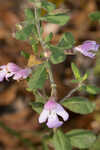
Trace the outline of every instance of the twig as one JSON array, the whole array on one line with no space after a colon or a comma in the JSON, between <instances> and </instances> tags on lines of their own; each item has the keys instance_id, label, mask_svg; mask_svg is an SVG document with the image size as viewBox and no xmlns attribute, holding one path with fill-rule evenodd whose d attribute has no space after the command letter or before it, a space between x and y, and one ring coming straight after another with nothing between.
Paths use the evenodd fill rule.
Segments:
<instances>
[{"instance_id":1,"label":"twig","mask_svg":"<svg viewBox=\"0 0 100 150\"><path fill-rule=\"evenodd\" d=\"M76 88L72 89L68 94L68 95L65 96L60 102L62 102L66 100L68 98L72 96L72 94L76 92L81 86L81 84L79 84Z\"/></svg>"}]
</instances>

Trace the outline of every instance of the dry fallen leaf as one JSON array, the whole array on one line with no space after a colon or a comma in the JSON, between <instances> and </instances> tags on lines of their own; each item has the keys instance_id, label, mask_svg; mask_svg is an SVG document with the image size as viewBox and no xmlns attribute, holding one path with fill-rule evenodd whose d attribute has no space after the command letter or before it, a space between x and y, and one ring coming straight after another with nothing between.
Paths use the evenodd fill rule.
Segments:
<instances>
[{"instance_id":1,"label":"dry fallen leaf","mask_svg":"<svg viewBox=\"0 0 100 150\"><path fill-rule=\"evenodd\" d=\"M30 55L28 62L28 67L32 67L36 65L42 64L43 63L40 59L33 55Z\"/></svg>"}]
</instances>

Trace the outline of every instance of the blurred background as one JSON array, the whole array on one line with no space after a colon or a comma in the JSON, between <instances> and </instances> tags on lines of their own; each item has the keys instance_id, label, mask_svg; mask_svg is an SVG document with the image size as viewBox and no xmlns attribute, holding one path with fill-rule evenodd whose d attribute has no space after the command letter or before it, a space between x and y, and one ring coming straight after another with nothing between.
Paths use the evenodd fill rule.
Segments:
<instances>
[{"instance_id":1,"label":"blurred background","mask_svg":"<svg viewBox=\"0 0 100 150\"><path fill-rule=\"evenodd\" d=\"M29 101L34 101L34 96L30 93L25 90L27 86L25 81L16 82L12 80L8 81L10 82L5 81L0 83L0 150L27 150L31 149L32 145L37 145L37 149L41 150L40 144L42 132L44 128L38 124L38 114L35 113L29 105ZM76 41L76 45L80 44L86 40L95 40L100 44L100 22L94 22L90 20L89 15L92 11L100 10L100 0L50 0L55 3L56 3L57 7L64 8L69 13L71 18L68 24L60 28L58 25L44 23L44 38L49 32L53 32L55 34L55 38L53 40L54 43L57 43L63 32L72 32L74 36ZM13 38L14 33L16 29L16 23L20 23L24 18L24 8L31 7L27 0L0 0L0 65L6 64L9 62L13 62L22 67L26 66L27 62L21 55L21 50L31 53L31 47L27 42L19 41ZM71 61L75 62L80 69L82 74L83 73L89 70L90 74L88 81L89 84L94 84L100 87L100 52L98 52L96 58L92 60L78 53L77 56L68 56L64 63L57 65L52 66L54 73L55 80L57 84L58 96L59 99L63 98L75 85L70 83L70 81L73 77L70 65ZM85 96L96 103L96 108L95 112L89 115L84 116L75 114L69 111L70 117L68 121L64 125L64 131L66 132L72 129L79 128L88 129L92 129L98 136L100 132L100 95L94 95L88 94L84 92L78 92L74 94L84 96ZM47 84L47 90L50 94L50 90ZM95 150L100 150L100 146L99 148Z\"/></svg>"}]
</instances>

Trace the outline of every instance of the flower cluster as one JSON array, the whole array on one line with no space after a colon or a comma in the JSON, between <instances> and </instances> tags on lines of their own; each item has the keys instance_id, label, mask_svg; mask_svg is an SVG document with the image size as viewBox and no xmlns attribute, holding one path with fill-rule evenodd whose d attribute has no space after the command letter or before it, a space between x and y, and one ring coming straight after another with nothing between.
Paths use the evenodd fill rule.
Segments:
<instances>
[{"instance_id":1,"label":"flower cluster","mask_svg":"<svg viewBox=\"0 0 100 150\"><path fill-rule=\"evenodd\" d=\"M87 56L91 58L95 58L93 57L97 54L96 53L98 50L100 46L100 44L97 44L96 41L92 41L88 40L84 42L83 43L83 44L75 47L73 48L75 51L79 51L80 52L85 56Z\"/></svg>"},{"instance_id":2,"label":"flower cluster","mask_svg":"<svg viewBox=\"0 0 100 150\"><path fill-rule=\"evenodd\" d=\"M9 64L0 66L0 70L1 68L0 73L0 81L1 83L4 79L4 77L7 81L8 79L8 78L13 76L14 81L15 80L26 79L29 75L31 73L31 69L29 68L22 69L22 68L13 63L7 63Z\"/></svg>"},{"instance_id":3,"label":"flower cluster","mask_svg":"<svg viewBox=\"0 0 100 150\"><path fill-rule=\"evenodd\" d=\"M67 121L69 117L69 115L59 103L55 102L55 100L52 96L44 106L44 108L39 117L39 123L43 123L47 121L47 126L50 128L56 128L62 125L63 123L63 121L60 121L58 117L58 116L62 117L64 121Z\"/></svg>"}]
</instances>

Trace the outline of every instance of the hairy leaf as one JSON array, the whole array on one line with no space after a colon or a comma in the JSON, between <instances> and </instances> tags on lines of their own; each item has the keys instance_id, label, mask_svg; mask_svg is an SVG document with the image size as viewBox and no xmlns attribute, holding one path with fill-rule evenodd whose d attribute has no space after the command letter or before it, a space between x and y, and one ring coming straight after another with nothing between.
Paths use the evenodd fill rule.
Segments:
<instances>
[{"instance_id":1,"label":"hairy leaf","mask_svg":"<svg viewBox=\"0 0 100 150\"><path fill-rule=\"evenodd\" d=\"M46 65L42 64L40 65L36 68L35 72L33 72L32 76L29 80L28 85L30 90L33 91L39 89L41 89L43 86L47 77L47 73L45 67L45 66Z\"/></svg>"},{"instance_id":2,"label":"hairy leaf","mask_svg":"<svg viewBox=\"0 0 100 150\"><path fill-rule=\"evenodd\" d=\"M58 128L57 132L54 133L53 141L55 149L56 150L72 150L71 144L70 143L69 138L66 138L65 134L60 130Z\"/></svg>"},{"instance_id":3,"label":"hairy leaf","mask_svg":"<svg viewBox=\"0 0 100 150\"><path fill-rule=\"evenodd\" d=\"M59 43L58 42L58 47L61 47L59 48L66 50L64 49L68 49L72 48L73 44L74 46L75 41L73 35L71 34L73 33L67 32L65 33L64 33Z\"/></svg>"},{"instance_id":4,"label":"hairy leaf","mask_svg":"<svg viewBox=\"0 0 100 150\"><path fill-rule=\"evenodd\" d=\"M76 65L73 63L71 64L72 70L76 79L79 80L81 77L80 72Z\"/></svg>"},{"instance_id":5,"label":"hairy leaf","mask_svg":"<svg viewBox=\"0 0 100 150\"><path fill-rule=\"evenodd\" d=\"M66 56L63 51L64 50L62 50L55 46L51 46L49 47L52 53L51 57L50 58L50 59L53 64L57 64L63 62L65 60Z\"/></svg>"},{"instance_id":6,"label":"hairy leaf","mask_svg":"<svg viewBox=\"0 0 100 150\"><path fill-rule=\"evenodd\" d=\"M42 20L52 23L62 25L66 24L69 20L69 16L65 14L60 14L62 13L58 14L52 15L47 15L41 18L41 20Z\"/></svg>"},{"instance_id":7,"label":"hairy leaf","mask_svg":"<svg viewBox=\"0 0 100 150\"><path fill-rule=\"evenodd\" d=\"M75 130L70 130L72 131L67 132L66 137L69 138L72 145L72 146L82 149L88 148L95 142L96 138L95 134L88 130L78 129L73 129Z\"/></svg>"},{"instance_id":8,"label":"hairy leaf","mask_svg":"<svg viewBox=\"0 0 100 150\"><path fill-rule=\"evenodd\" d=\"M44 104L41 102L31 102L30 105L31 105L33 110L40 114L42 112L43 106Z\"/></svg>"},{"instance_id":9,"label":"hairy leaf","mask_svg":"<svg viewBox=\"0 0 100 150\"><path fill-rule=\"evenodd\" d=\"M62 102L63 107L64 106L73 112L75 112L81 114L88 114L94 111L95 107L95 104L89 101L88 100L88 99L81 97L71 97L73 98L66 99L66 100Z\"/></svg>"},{"instance_id":10,"label":"hairy leaf","mask_svg":"<svg viewBox=\"0 0 100 150\"><path fill-rule=\"evenodd\" d=\"M43 0L41 5L42 7L43 8L49 12L53 11L56 7L55 4L52 3L45 0Z\"/></svg>"},{"instance_id":11,"label":"hairy leaf","mask_svg":"<svg viewBox=\"0 0 100 150\"><path fill-rule=\"evenodd\" d=\"M93 12L88 16L92 19L91 20L95 21L100 20L100 11L96 11L94 12Z\"/></svg>"}]
</instances>

